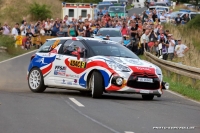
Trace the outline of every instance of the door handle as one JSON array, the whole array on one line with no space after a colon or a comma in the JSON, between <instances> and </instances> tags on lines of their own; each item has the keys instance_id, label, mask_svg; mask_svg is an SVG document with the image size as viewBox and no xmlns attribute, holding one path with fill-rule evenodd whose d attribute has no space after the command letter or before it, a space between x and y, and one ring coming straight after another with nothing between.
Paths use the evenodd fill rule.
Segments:
<instances>
[{"instance_id":1,"label":"door handle","mask_svg":"<svg viewBox=\"0 0 200 133\"><path fill-rule=\"evenodd\" d=\"M58 60L62 60L60 58L56 58Z\"/></svg>"}]
</instances>

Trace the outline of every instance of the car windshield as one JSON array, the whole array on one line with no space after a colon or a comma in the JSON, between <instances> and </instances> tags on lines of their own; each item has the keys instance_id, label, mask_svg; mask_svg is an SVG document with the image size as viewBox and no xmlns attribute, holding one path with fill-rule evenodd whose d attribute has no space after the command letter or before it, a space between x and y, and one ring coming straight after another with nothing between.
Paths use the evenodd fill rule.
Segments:
<instances>
[{"instance_id":1,"label":"car windshield","mask_svg":"<svg viewBox=\"0 0 200 133\"><path fill-rule=\"evenodd\" d=\"M105 7L107 11L108 9L110 6L111 5L99 5L98 7L99 11L101 8L103 10Z\"/></svg>"},{"instance_id":2,"label":"car windshield","mask_svg":"<svg viewBox=\"0 0 200 133\"><path fill-rule=\"evenodd\" d=\"M46 40L46 42L39 48L37 52L46 52L46 53L50 52L52 46L55 45L56 48L56 44L58 47L58 45L63 43L64 42L66 41L64 40Z\"/></svg>"},{"instance_id":3,"label":"car windshield","mask_svg":"<svg viewBox=\"0 0 200 133\"><path fill-rule=\"evenodd\" d=\"M110 7L108 11L108 12L119 13L124 13L125 12L124 7L118 7L120 6L116 7Z\"/></svg>"},{"instance_id":4,"label":"car windshield","mask_svg":"<svg viewBox=\"0 0 200 133\"><path fill-rule=\"evenodd\" d=\"M114 27L112 30L106 29L100 29L98 33L98 35L100 35L104 36L109 35L111 37L122 37L121 33L117 28L115 31Z\"/></svg>"},{"instance_id":5,"label":"car windshield","mask_svg":"<svg viewBox=\"0 0 200 133\"><path fill-rule=\"evenodd\" d=\"M179 13L180 15L180 16L184 13L178 12L173 12L170 14L171 18L174 18L178 16Z\"/></svg>"},{"instance_id":6,"label":"car windshield","mask_svg":"<svg viewBox=\"0 0 200 133\"><path fill-rule=\"evenodd\" d=\"M98 41L94 40L86 40L86 41L91 48L94 53L96 56L100 55L105 56L109 56L122 57L126 58L141 59L136 55L132 52L132 51L127 48L116 42L101 40Z\"/></svg>"},{"instance_id":7,"label":"car windshield","mask_svg":"<svg viewBox=\"0 0 200 133\"><path fill-rule=\"evenodd\" d=\"M155 3L155 6L166 6L166 4L164 3Z\"/></svg>"}]
</instances>

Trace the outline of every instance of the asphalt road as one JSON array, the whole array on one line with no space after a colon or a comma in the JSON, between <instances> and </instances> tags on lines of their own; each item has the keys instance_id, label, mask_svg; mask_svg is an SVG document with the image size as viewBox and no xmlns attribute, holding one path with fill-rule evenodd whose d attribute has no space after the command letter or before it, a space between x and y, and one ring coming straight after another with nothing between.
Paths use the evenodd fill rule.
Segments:
<instances>
[{"instance_id":1,"label":"asphalt road","mask_svg":"<svg viewBox=\"0 0 200 133\"><path fill-rule=\"evenodd\" d=\"M163 96L160 98L156 98L152 101L143 101L140 95L105 94L102 99L93 99L88 95L84 95L76 91L48 89L43 93L40 94L31 92L28 87L26 77L27 69L32 53L6 62L0 63L0 133L200 133L200 105L184 98L175 95L165 91ZM196 128L190 130L176 129L172 130L166 129L153 129L153 127L161 127L186 127L193 126Z\"/></svg>"}]
</instances>

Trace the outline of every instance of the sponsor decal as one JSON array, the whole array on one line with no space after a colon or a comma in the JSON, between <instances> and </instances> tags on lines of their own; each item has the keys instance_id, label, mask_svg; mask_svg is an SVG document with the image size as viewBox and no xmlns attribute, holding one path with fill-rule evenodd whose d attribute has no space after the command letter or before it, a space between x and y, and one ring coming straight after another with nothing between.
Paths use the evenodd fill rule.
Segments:
<instances>
[{"instance_id":1,"label":"sponsor decal","mask_svg":"<svg viewBox=\"0 0 200 133\"><path fill-rule=\"evenodd\" d=\"M56 75L65 76L66 68L65 66L55 66L54 75Z\"/></svg>"},{"instance_id":2,"label":"sponsor decal","mask_svg":"<svg viewBox=\"0 0 200 133\"><path fill-rule=\"evenodd\" d=\"M80 75L76 75L66 74L66 77L69 78L73 78L73 79L77 78L78 80L79 76Z\"/></svg>"},{"instance_id":3,"label":"sponsor decal","mask_svg":"<svg viewBox=\"0 0 200 133\"><path fill-rule=\"evenodd\" d=\"M74 81L73 85L78 85L78 82L77 84L78 80L76 79L74 79Z\"/></svg>"},{"instance_id":4,"label":"sponsor decal","mask_svg":"<svg viewBox=\"0 0 200 133\"><path fill-rule=\"evenodd\" d=\"M77 60L70 60L70 64L68 64L72 67L81 68L86 68L86 62L81 61Z\"/></svg>"},{"instance_id":5,"label":"sponsor decal","mask_svg":"<svg viewBox=\"0 0 200 133\"><path fill-rule=\"evenodd\" d=\"M66 84L66 80L65 82L64 78L61 84Z\"/></svg>"},{"instance_id":6,"label":"sponsor decal","mask_svg":"<svg viewBox=\"0 0 200 133\"><path fill-rule=\"evenodd\" d=\"M37 62L41 64L47 64L49 63L45 63L44 58L40 58L35 61L36 62Z\"/></svg>"},{"instance_id":7,"label":"sponsor decal","mask_svg":"<svg viewBox=\"0 0 200 133\"><path fill-rule=\"evenodd\" d=\"M67 82L68 85L72 85L72 82Z\"/></svg>"},{"instance_id":8,"label":"sponsor decal","mask_svg":"<svg viewBox=\"0 0 200 133\"><path fill-rule=\"evenodd\" d=\"M149 68L145 67L135 67L139 70L144 70L151 71Z\"/></svg>"}]
</instances>

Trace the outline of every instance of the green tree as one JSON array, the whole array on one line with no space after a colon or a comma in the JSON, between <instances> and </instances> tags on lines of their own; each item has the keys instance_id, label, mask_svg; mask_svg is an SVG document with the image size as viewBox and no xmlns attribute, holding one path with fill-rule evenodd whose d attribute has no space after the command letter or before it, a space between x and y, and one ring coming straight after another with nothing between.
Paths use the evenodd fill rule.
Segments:
<instances>
[{"instance_id":1,"label":"green tree","mask_svg":"<svg viewBox=\"0 0 200 133\"><path fill-rule=\"evenodd\" d=\"M41 5L35 2L29 6L29 12L33 18L34 20L38 20L41 19L39 20L43 19L41 20L48 18L50 18L52 14L52 13L49 6L48 6L44 4Z\"/></svg>"}]
</instances>

